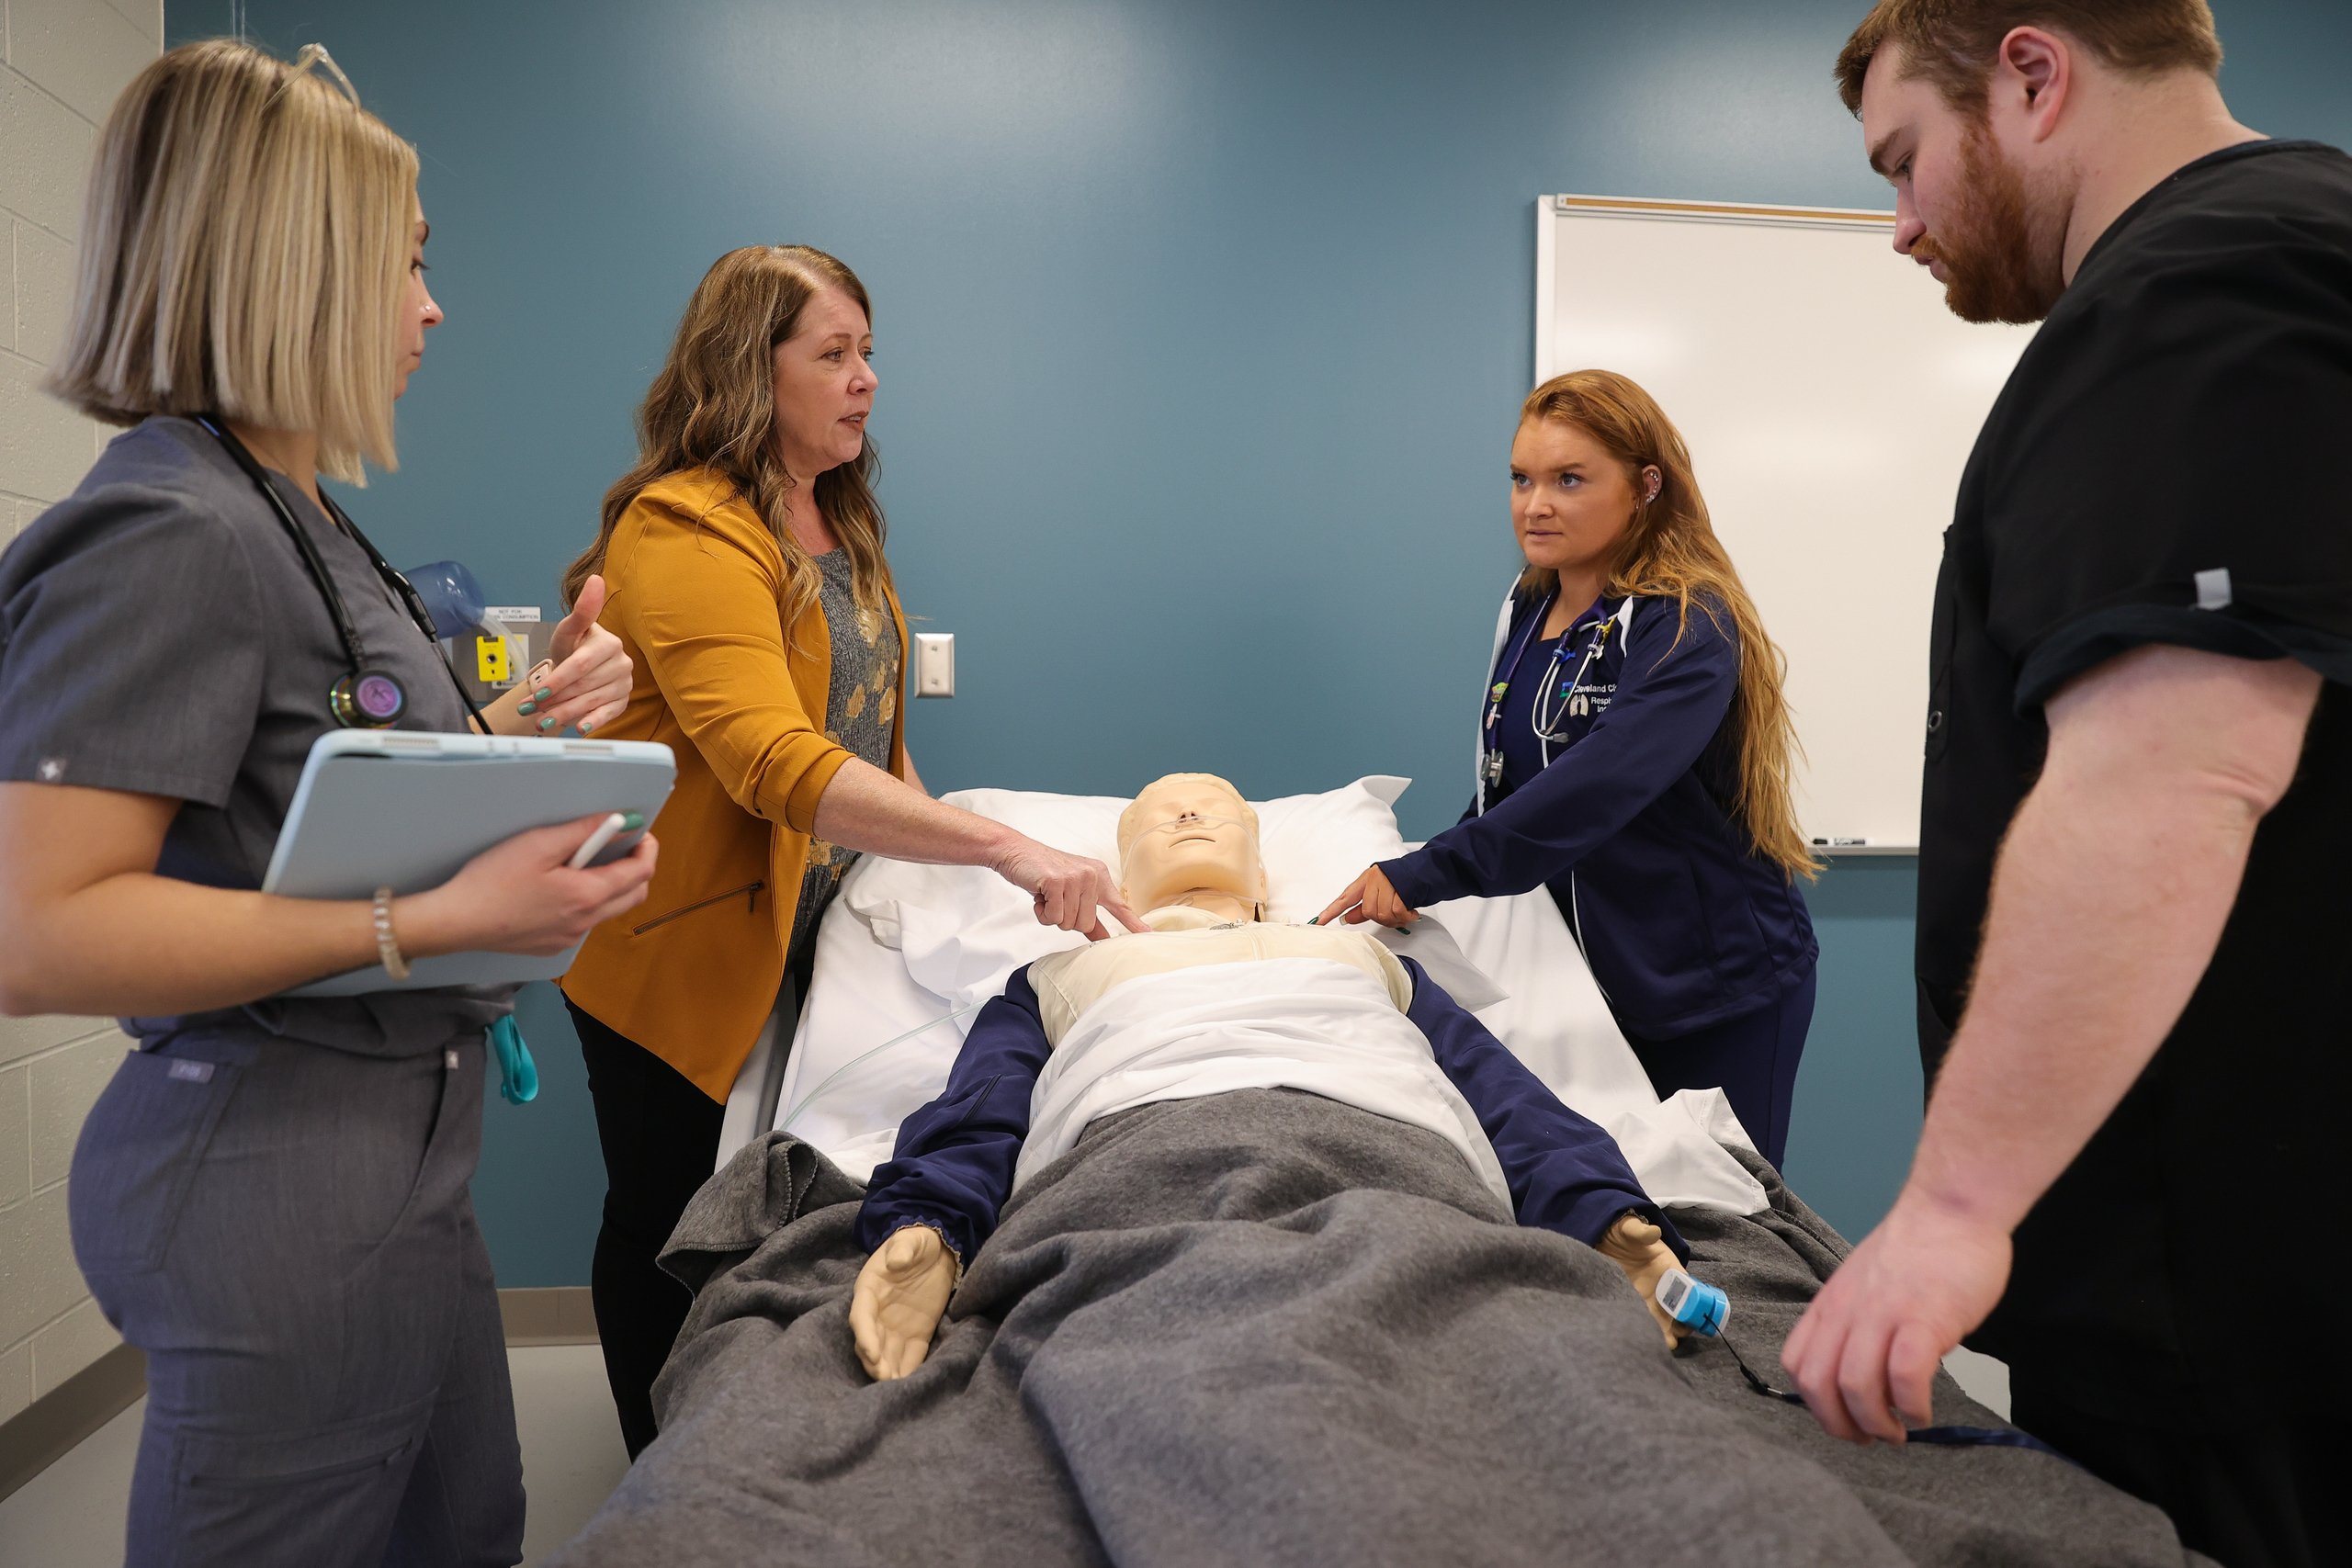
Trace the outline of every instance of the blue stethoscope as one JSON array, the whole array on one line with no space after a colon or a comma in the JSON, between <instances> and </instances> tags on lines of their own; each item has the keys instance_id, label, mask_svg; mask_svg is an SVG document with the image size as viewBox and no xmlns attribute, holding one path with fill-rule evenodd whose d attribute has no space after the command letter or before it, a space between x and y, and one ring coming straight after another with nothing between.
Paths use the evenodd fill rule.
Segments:
<instances>
[{"instance_id":1,"label":"blue stethoscope","mask_svg":"<svg viewBox=\"0 0 2352 1568\"><path fill-rule=\"evenodd\" d=\"M1553 760L1553 747L1566 739L1559 728L1571 710L1575 693L1607 645L1613 629L1629 623L1634 599L1630 595L1613 611L1564 632L1546 664L1531 707L1530 721L1544 767ZM1555 592L1527 620L1490 690L1484 721L1485 754L1481 776L1481 807L1487 792L1500 784L1505 768L1499 727L1506 698L1529 647L1557 600ZM1559 676L1575 654L1570 647L1585 626L1592 628L1572 674L1564 682Z\"/></svg>"}]
</instances>

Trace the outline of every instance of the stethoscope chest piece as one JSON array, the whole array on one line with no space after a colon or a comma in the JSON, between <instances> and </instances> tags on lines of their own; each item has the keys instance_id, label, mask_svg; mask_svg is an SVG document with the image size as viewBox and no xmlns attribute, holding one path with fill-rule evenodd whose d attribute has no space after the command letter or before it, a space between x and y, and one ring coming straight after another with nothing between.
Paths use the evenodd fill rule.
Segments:
<instances>
[{"instance_id":1,"label":"stethoscope chest piece","mask_svg":"<svg viewBox=\"0 0 2352 1568\"><path fill-rule=\"evenodd\" d=\"M217 417L203 415L197 422L213 436L254 485L292 543L333 620L350 669L328 688L328 706L336 722L347 728L386 728L397 724L408 714L408 696L399 678L370 661L347 605L314 543L250 451ZM331 500L321 498L327 515L362 550L382 583L393 594L429 645L437 635L433 616L411 583L394 570ZM444 666L462 706L481 728L481 714L454 673Z\"/></svg>"},{"instance_id":2,"label":"stethoscope chest piece","mask_svg":"<svg viewBox=\"0 0 2352 1568\"><path fill-rule=\"evenodd\" d=\"M349 728L389 728L396 725L408 710L405 690L396 677L382 670L362 668L337 679L329 689L329 705L339 723Z\"/></svg>"},{"instance_id":3,"label":"stethoscope chest piece","mask_svg":"<svg viewBox=\"0 0 2352 1568\"><path fill-rule=\"evenodd\" d=\"M1531 703L1530 725L1538 743L1543 766L1550 765L1553 747L1567 739L1559 727L1575 708L1577 690L1607 646L1612 631L1624 629L1634 600L1630 596L1593 626L1580 658L1564 682L1560 679L1572 657L1571 643L1584 626L1572 626L1559 637ZM1477 809L1483 813L1488 794L1500 785L1507 767L1498 728L1509 692L1526 652L1555 600L1548 596L1524 625L1507 659L1497 666L1498 677L1489 687L1484 722Z\"/></svg>"}]
</instances>

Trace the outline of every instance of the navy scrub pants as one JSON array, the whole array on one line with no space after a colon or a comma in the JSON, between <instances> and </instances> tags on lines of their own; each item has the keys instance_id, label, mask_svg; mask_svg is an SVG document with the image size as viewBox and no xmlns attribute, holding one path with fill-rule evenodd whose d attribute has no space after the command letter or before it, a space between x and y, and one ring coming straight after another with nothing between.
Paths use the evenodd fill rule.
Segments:
<instances>
[{"instance_id":1,"label":"navy scrub pants","mask_svg":"<svg viewBox=\"0 0 2352 1568\"><path fill-rule=\"evenodd\" d=\"M1815 1002L1817 970L1808 968L1802 981L1757 1010L1668 1039L1652 1040L1628 1035L1629 1042L1661 1099L1685 1088L1720 1087L1759 1152L1778 1169L1783 1163L1796 1077Z\"/></svg>"},{"instance_id":2,"label":"navy scrub pants","mask_svg":"<svg viewBox=\"0 0 2352 1568\"><path fill-rule=\"evenodd\" d=\"M467 1191L480 1149L485 1052L479 1032L404 1057L359 1055L243 1032L184 1036L127 1057L86 1121L72 1166L69 1205L77 1259L108 1320L146 1354L150 1396L131 1487L128 1564L514 1564L521 1559L525 1500L508 1371L492 1274Z\"/></svg>"}]
</instances>

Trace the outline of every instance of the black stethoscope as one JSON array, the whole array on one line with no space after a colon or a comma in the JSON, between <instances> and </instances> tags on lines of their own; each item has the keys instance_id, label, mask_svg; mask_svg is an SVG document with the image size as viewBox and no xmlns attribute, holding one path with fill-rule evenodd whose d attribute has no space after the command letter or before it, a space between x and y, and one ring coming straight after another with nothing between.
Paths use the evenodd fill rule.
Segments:
<instances>
[{"instance_id":1,"label":"black stethoscope","mask_svg":"<svg viewBox=\"0 0 2352 1568\"><path fill-rule=\"evenodd\" d=\"M317 547L254 456L212 415L198 415L196 422L215 437L262 493L294 545L334 620L351 669L329 688L328 705L337 723L348 728L383 728L396 725L409 708L404 685L388 670L371 663L347 606ZM376 572L429 643L438 642L431 613L413 585L386 560L334 501L322 493L324 509L332 520L365 552ZM480 710L448 665L439 659L436 646L435 661L441 663L469 716L486 732Z\"/></svg>"},{"instance_id":2,"label":"black stethoscope","mask_svg":"<svg viewBox=\"0 0 2352 1568\"><path fill-rule=\"evenodd\" d=\"M1629 622L1634 598L1629 595L1616 609L1588 624L1593 628L1573 673L1564 682L1559 676L1572 655L1571 646L1580 626L1572 626L1560 637L1537 688L1530 713L1531 728L1537 740L1543 766L1549 767L1554 745L1566 739L1558 728L1572 708L1575 693L1609 642L1612 630ZM1507 660L1498 667L1499 676L1490 688L1484 726L1486 742L1481 796L1500 784L1505 770L1499 727L1506 698L1528 649L1556 600L1556 592L1546 599L1523 626Z\"/></svg>"}]
</instances>

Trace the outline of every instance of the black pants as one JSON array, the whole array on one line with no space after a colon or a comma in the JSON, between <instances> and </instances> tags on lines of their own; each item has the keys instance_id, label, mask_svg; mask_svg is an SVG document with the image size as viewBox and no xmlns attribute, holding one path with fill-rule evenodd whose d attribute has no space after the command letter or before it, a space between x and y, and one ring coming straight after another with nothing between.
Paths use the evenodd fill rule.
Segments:
<instances>
[{"instance_id":1,"label":"black pants","mask_svg":"<svg viewBox=\"0 0 2352 1568\"><path fill-rule=\"evenodd\" d=\"M592 1296L608 1379L631 1460L651 1442L656 1433L650 1390L684 1320L692 1297L684 1285L659 1269L655 1259L693 1195L713 1173L725 1108L711 1100L670 1065L568 1002L586 1064L608 1184L592 1267Z\"/></svg>"},{"instance_id":2,"label":"black pants","mask_svg":"<svg viewBox=\"0 0 2352 1568\"><path fill-rule=\"evenodd\" d=\"M650 1390L674 1343L693 1299L685 1287L658 1268L657 1258L693 1196L712 1175L726 1111L665 1062L567 1000L582 1045L607 1177L607 1190L592 1267L591 1290L603 1353L626 1445L632 1460L653 1440L656 1431ZM787 958L781 1005L787 1031L811 979L815 942L803 939ZM789 1051L788 1035L777 1048Z\"/></svg>"},{"instance_id":3,"label":"black pants","mask_svg":"<svg viewBox=\"0 0 2352 1568\"><path fill-rule=\"evenodd\" d=\"M2161 1507L2172 1517L2184 1545L2211 1556L2228 1568L2310 1568L2342 1560L2341 1481L2321 1475L2321 1456L2335 1450L2317 1416L2287 1415L2278 1423L2245 1430L2177 1431L2090 1416L2038 1393L2012 1369L2014 1422L2113 1484ZM2328 1535L2338 1546L2322 1551L2324 1497Z\"/></svg>"}]
</instances>

